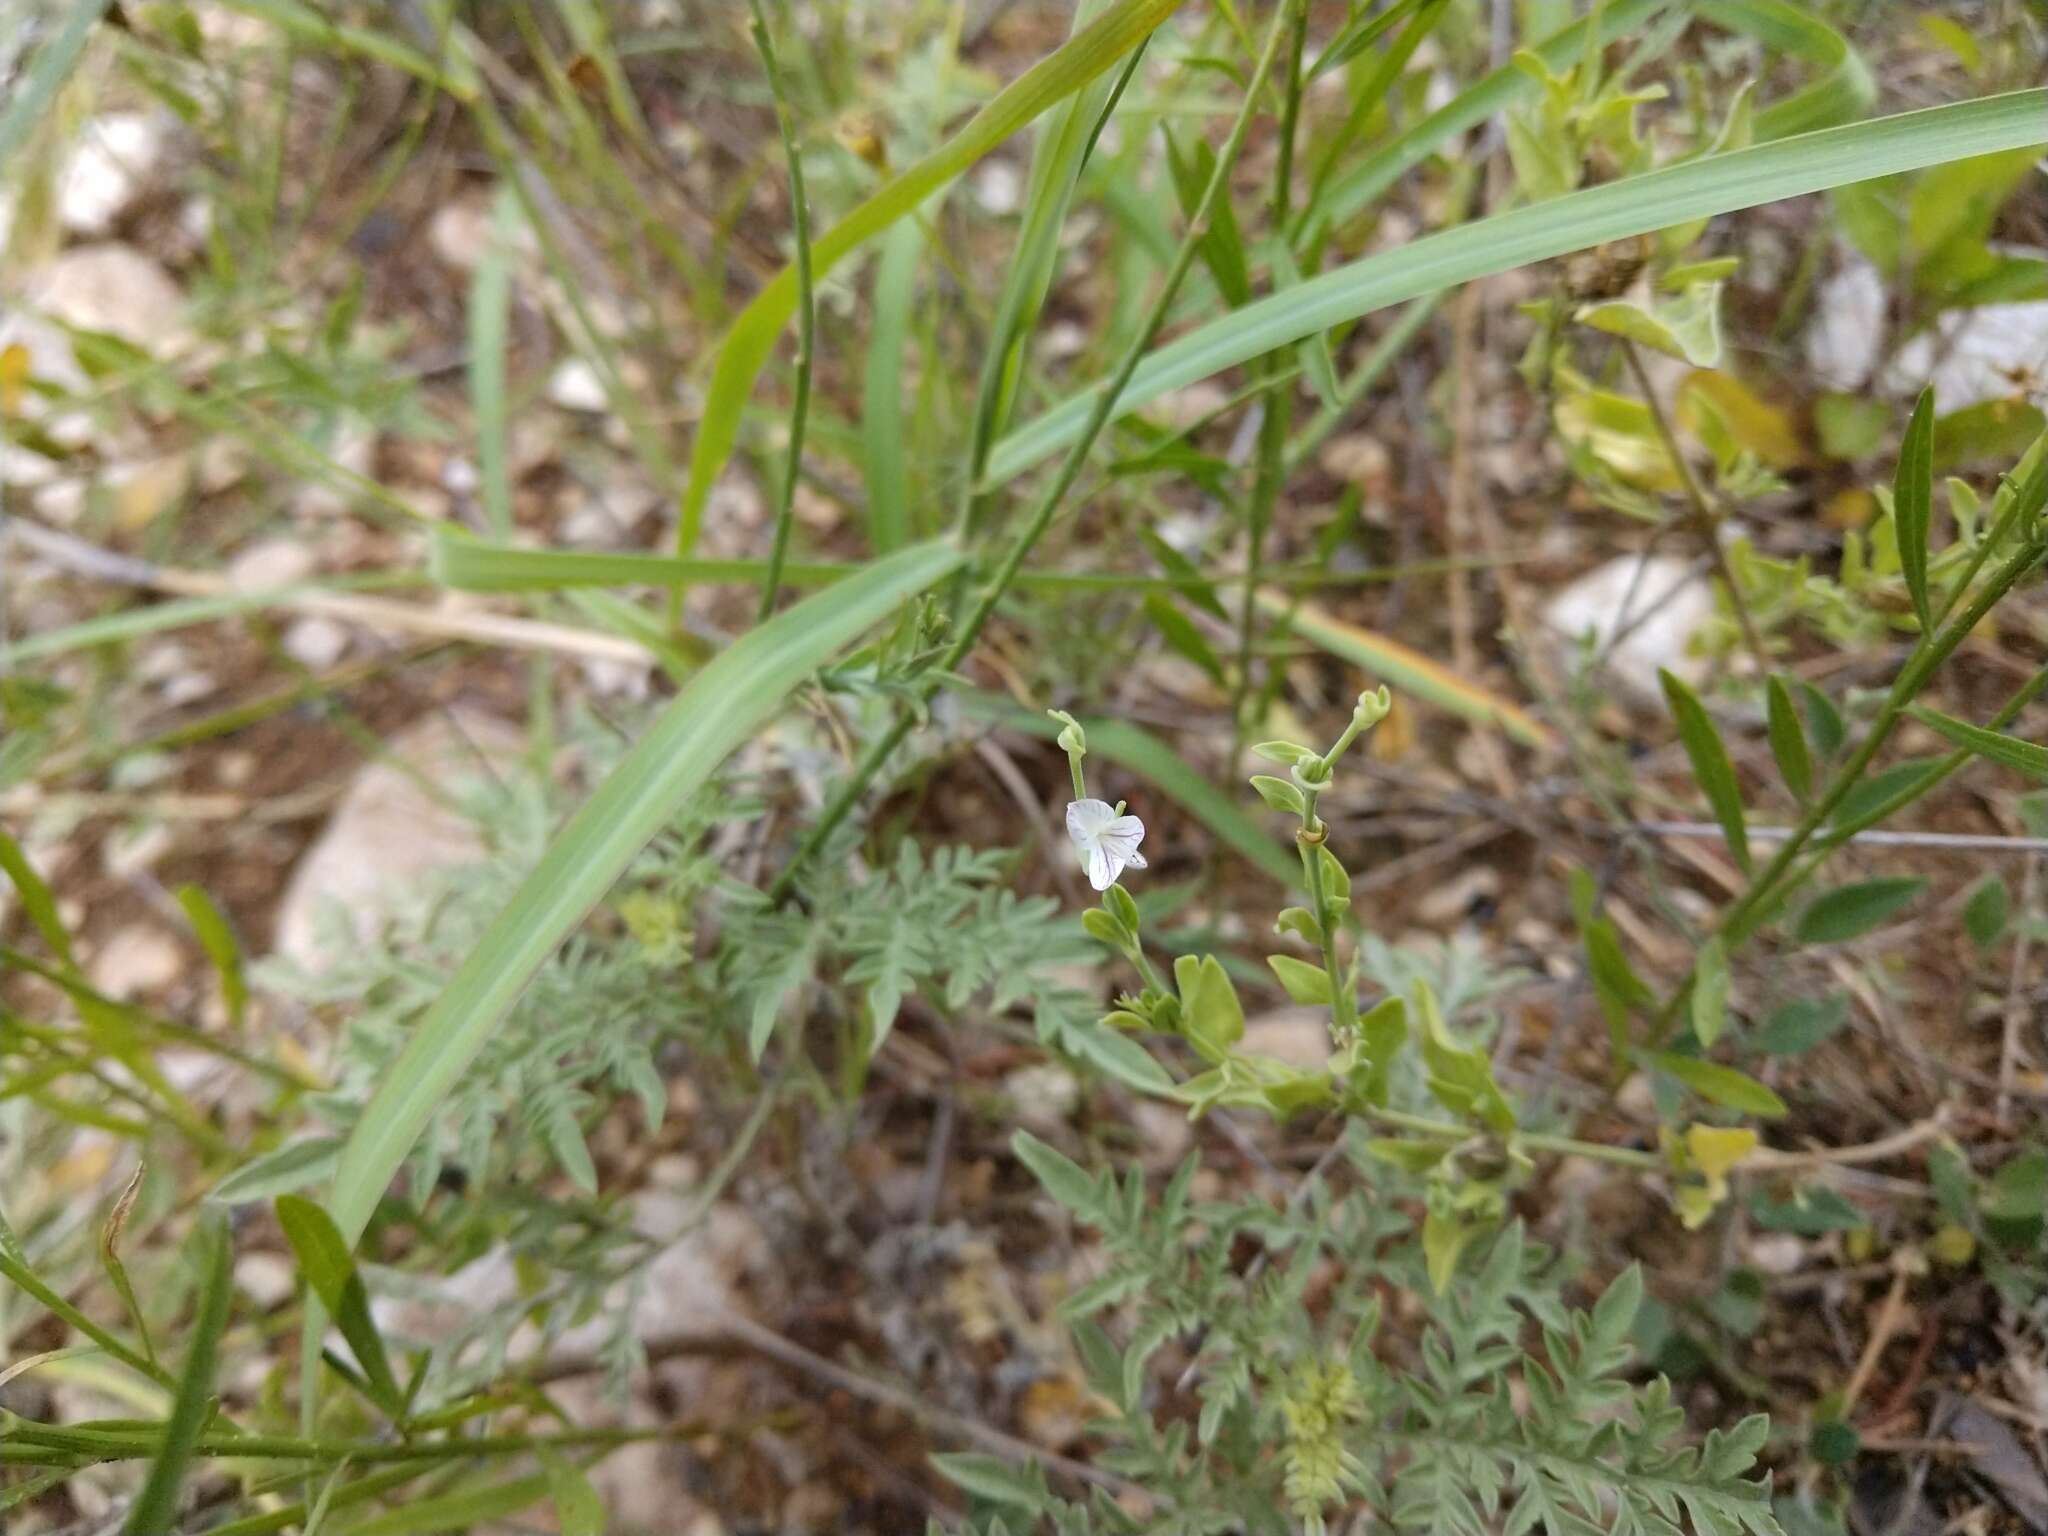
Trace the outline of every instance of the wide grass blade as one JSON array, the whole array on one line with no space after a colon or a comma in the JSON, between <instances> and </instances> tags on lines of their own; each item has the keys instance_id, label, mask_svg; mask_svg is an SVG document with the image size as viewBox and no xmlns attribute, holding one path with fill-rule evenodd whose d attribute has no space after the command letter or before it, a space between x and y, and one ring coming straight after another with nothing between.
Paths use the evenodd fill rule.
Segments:
<instances>
[{"instance_id":1,"label":"wide grass blade","mask_svg":"<svg viewBox=\"0 0 2048 1536\"><path fill-rule=\"evenodd\" d=\"M1179 4L1181 0L1118 0L1100 18L1010 84L937 149L888 182L812 243L813 270L819 279L852 250L917 208L928 196L1050 108L1083 88L1145 39ZM711 487L734 448L748 395L797 303L797 279L793 268L784 267L739 315L719 351L696 437L678 526L677 553L686 556L693 550Z\"/></svg>"},{"instance_id":2,"label":"wide grass blade","mask_svg":"<svg viewBox=\"0 0 2048 1536\"><path fill-rule=\"evenodd\" d=\"M202 1223L198 1240L203 1250L203 1268L195 1321L188 1336L185 1362L163 1440L124 1529L132 1536L158 1536L179 1528L177 1502L183 1478L211 1410L220 1339L225 1326L230 1296L231 1249L225 1220L210 1217Z\"/></svg>"},{"instance_id":3,"label":"wide grass blade","mask_svg":"<svg viewBox=\"0 0 2048 1536\"><path fill-rule=\"evenodd\" d=\"M1759 110L1752 129L1758 143L1845 122L1868 110L1876 99L1875 84L1867 67L1839 32L1802 9L1779 0L1697 0L1696 14L1720 26L1754 35L1774 53L1803 58L1818 74L1807 86ZM1406 171L1441 149L1447 142L1538 92L1540 82L1516 63L1506 64L1484 77L1444 105L1334 177L1321 201L1303 213L1303 238L1354 217ZM1533 45L1528 51L1554 71L1563 71L1586 53L1589 30L1596 29L1601 46L1638 34L1655 15L1670 8L1670 0L1617 0Z\"/></svg>"},{"instance_id":4,"label":"wide grass blade","mask_svg":"<svg viewBox=\"0 0 2048 1536\"><path fill-rule=\"evenodd\" d=\"M884 243L874 280L873 317L866 360L861 424L870 549L877 555L892 553L911 541L909 485L902 405L907 342L924 231L916 222L905 222L892 229Z\"/></svg>"},{"instance_id":5,"label":"wide grass blade","mask_svg":"<svg viewBox=\"0 0 2048 1536\"><path fill-rule=\"evenodd\" d=\"M11 99L0 115L0 165L10 165L36 124L40 122L77 64L94 27L108 7L109 0L73 0L58 27L11 90ZM22 24L23 13L16 11L15 25Z\"/></svg>"},{"instance_id":6,"label":"wide grass blade","mask_svg":"<svg viewBox=\"0 0 2048 1536\"><path fill-rule=\"evenodd\" d=\"M1889 116L1699 159L1591 188L1438 233L1342 266L1205 324L1150 353L1116 401L1114 416L1126 416L1166 394L1319 332L1427 293L1600 244L1727 212L1949 161L2048 142L2048 89L2033 89ZM1073 395L1002 439L991 455L986 483L1000 484L1070 444L1090 417L1095 390Z\"/></svg>"},{"instance_id":7,"label":"wide grass blade","mask_svg":"<svg viewBox=\"0 0 2048 1536\"><path fill-rule=\"evenodd\" d=\"M429 1011L373 1095L342 1153L328 1209L349 1243L359 1238L383 1192L439 1105L542 963L600 899L628 863L734 751L781 708L792 690L845 644L959 566L963 556L950 542L931 542L901 552L787 610L733 643L675 697L636 746L564 827Z\"/></svg>"},{"instance_id":8,"label":"wide grass blade","mask_svg":"<svg viewBox=\"0 0 2048 1536\"><path fill-rule=\"evenodd\" d=\"M1261 589L1255 600L1307 642L1364 670L1406 693L1475 721L1499 727L1517 741L1541 749L1555 745L1555 735L1526 710L1465 679L1443 665L1389 637L1330 616L1310 604L1298 602L1277 590Z\"/></svg>"}]
</instances>

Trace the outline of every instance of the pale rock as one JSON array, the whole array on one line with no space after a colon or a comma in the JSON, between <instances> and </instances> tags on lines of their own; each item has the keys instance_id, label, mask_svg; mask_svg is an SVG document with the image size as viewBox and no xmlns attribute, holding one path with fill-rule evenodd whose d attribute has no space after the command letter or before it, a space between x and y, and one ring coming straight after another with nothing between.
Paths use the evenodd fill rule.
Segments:
<instances>
[{"instance_id":1,"label":"pale rock","mask_svg":"<svg viewBox=\"0 0 2048 1536\"><path fill-rule=\"evenodd\" d=\"M1080 1085L1073 1072L1058 1063L1046 1062L1016 1069L1005 1076L1002 1083L1004 1095L1009 1099L1015 1119L1026 1128L1042 1135L1058 1134L1080 1103Z\"/></svg>"},{"instance_id":2,"label":"pale rock","mask_svg":"<svg viewBox=\"0 0 2048 1536\"><path fill-rule=\"evenodd\" d=\"M253 544L236 555L228 567L229 580L239 592L263 591L292 586L306 580L315 569L315 556L310 546L303 540L291 538L273 538Z\"/></svg>"},{"instance_id":3,"label":"pale rock","mask_svg":"<svg viewBox=\"0 0 2048 1536\"><path fill-rule=\"evenodd\" d=\"M1851 258L1820 286L1805 338L1806 362L1818 381L1830 390L1853 391L1866 386L1882 355L1886 330L1887 296L1884 278L1873 265L1859 256Z\"/></svg>"},{"instance_id":4,"label":"pale rock","mask_svg":"<svg viewBox=\"0 0 2048 1536\"><path fill-rule=\"evenodd\" d=\"M57 209L60 222L69 233L90 237L104 236L144 190L165 158L171 123L160 113L117 111L96 116L86 124L57 180Z\"/></svg>"},{"instance_id":5,"label":"pale rock","mask_svg":"<svg viewBox=\"0 0 2048 1536\"><path fill-rule=\"evenodd\" d=\"M1550 630L1574 647L1590 633L1596 653L1604 649L1610 676L1644 701L1661 698L1660 667L1693 684L1705 677L1709 662L1688 649L1693 635L1715 615L1714 599L1709 585L1682 560L1664 556L1619 556L1567 586L1546 603L1542 617ZM1623 637L1608 649L1610 638L1625 630Z\"/></svg>"},{"instance_id":6,"label":"pale rock","mask_svg":"<svg viewBox=\"0 0 2048 1536\"><path fill-rule=\"evenodd\" d=\"M1335 479L1359 485L1363 490L1375 495L1384 494L1390 485L1391 459L1387 449L1377 437L1361 432L1334 437L1324 444L1317 454L1318 466Z\"/></svg>"},{"instance_id":7,"label":"pale rock","mask_svg":"<svg viewBox=\"0 0 2048 1536\"><path fill-rule=\"evenodd\" d=\"M26 301L41 314L74 328L108 333L152 353L172 346L184 337L183 295L169 273L152 258L126 244L108 243L75 247L61 253L26 281Z\"/></svg>"},{"instance_id":8,"label":"pale rock","mask_svg":"<svg viewBox=\"0 0 2048 1536\"><path fill-rule=\"evenodd\" d=\"M1417 900L1412 913L1418 922L1434 927L1445 927L1464 923L1474 902L1498 897L1501 887L1500 873L1491 866L1477 865L1435 887Z\"/></svg>"},{"instance_id":9,"label":"pale rock","mask_svg":"<svg viewBox=\"0 0 2048 1536\"><path fill-rule=\"evenodd\" d=\"M132 1000L170 985L181 975L185 960L177 942L160 928L149 924L134 924L118 930L102 945L88 969L94 988L119 1001Z\"/></svg>"},{"instance_id":10,"label":"pale rock","mask_svg":"<svg viewBox=\"0 0 2048 1536\"><path fill-rule=\"evenodd\" d=\"M1247 1054L1273 1057L1291 1066L1310 1071L1324 1069L1334 1048L1330 1035L1327 1009L1300 1006L1279 1009L1248 1019L1238 1049Z\"/></svg>"},{"instance_id":11,"label":"pale rock","mask_svg":"<svg viewBox=\"0 0 2048 1536\"><path fill-rule=\"evenodd\" d=\"M1062 319L1047 324L1040 333L1038 346L1041 356L1050 361L1066 361L1080 355L1087 347L1090 337L1089 328L1074 320Z\"/></svg>"},{"instance_id":12,"label":"pale rock","mask_svg":"<svg viewBox=\"0 0 2048 1536\"><path fill-rule=\"evenodd\" d=\"M493 1247L451 1274L408 1284L406 1294L376 1294L369 1305L377 1329L409 1344L427 1347L466 1327L477 1314L505 1305L520 1294L516 1264L508 1247Z\"/></svg>"},{"instance_id":13,"label":"pale rock","mask_svg":"<svg viewBox=\"0 0 2048 1536\"><path fill-rule=\"evenodd\" d=\"M89 503L89 487L83 479L72 478L36 485L30 498L32 507L40 518L60 528L69 528L76 525Z\"/></svg>"},{"instance_id":14,"label":"pale rock","mask_svg":"<svg viewBox=\"0 0 2048 1536\"><path fill-rule=\"evenodd\" d=\"M477 862L487 854L485 844L472 820L427 793L418 780L422 778L445 791L488 772L490 764L511 763L525 746L523 734L495 718L461 707L423 719L390 739L387 758L366 766L356 777L320 835L296 867L277 912L276 953L310 971L321 969L321 914L329 902L340 905L365 941L381 928L397 897L435 871Z\"/></svg>"},{"instance_id":15,"label":"pale rock","mask_svg":"<svg viewBox=\"0 0 2048 1536\"><path fill-rule=\"evenodd\" d=\"M482 483L478 467L469 459L460 455L453 455L443 465L441 476L441 487L453 496L466 497L475 495Z\"/></svg>"},{"instance_id":16,"label":"pale rock","mask_svg":"<svg viewBox=\"0 0 2048 1536\"><path fill-rule=\"evenodd\" d=\"M1883 377L1887 392L1905 397L1932 383L1942 413L2038 390L2048 375L2048 301L1983 306L1943 313L1932 333L1919 334L1901 346Z\"/></svg>"},{"instance_id":17,"label":"pale rock","mask_svg":"<svg viewBox=\"0 0 2048 1536\"><path fill-rule=\"evenodd\" d=\"M477 196L458 198L442 205L430 219L427 231L427 244L441 262L456 272L469 274L479 266L490 250L492 217L490 199Z\"/></svg>"},{"instance_id":18,"label":"pale rock","mask_svg":"<svg viewBox=\"0 0 2048 1536\"><path fill-rule=\"evenodd\" d=\"M612 657L587 657L580 660L579 669L592 691L603 697L634 702L644 701L652 691L654 667L652 662Z\"/></svg>"},{"instance_id":19,"label":"pale rock","mask_svg":"<svg viewBox=\"0 0 2048 1536\"><path fill-rule=\"evenodd\" d=\"M289 1302L296 1292L296 1269L290 1260L276 1253L253 1251L238 1255L233 1266L233 1278L237 1287L261 1310L270 1311Z\"/></svg>"},{"instance_id":20,"label":"pale rock","mask_svg":"<svg viewBox=\"0 0 2048 1536\"><path fill-rule=\"evenodd\" d=\"M553 369L548 379L545 392L547 400L561 409L590 414L603 413L609 409L609 398L602 380L594 366L582 358L572 357L564 360Z\"/></svg>"},{"instance_id":21,"label":"pale rock","mask_svg":"<svg viewBox=\"0 0 2048 1536\"><path fill-rule=\"evenodd\" d=\"M1806 1265L1809 1246L1805 1240L1790 1232L1751 1235L1746 1244L1748 1264L1761 1273L1778 1277L1788 1276L1798 1272Z\"/></svg>"},{"instance_id":22,"label":"pale rock","mask_svg":"<svg viewBox=\"0 0 2048 1536\"><path fill-rule=\"evenodd\" d=\"M1149 1168L1161 1169L1177 1165L1193 1143L1194 1129L1185 1111L1172 1105L1151 1099L1138 1099L1131 1104L1126 1113L1137 1135L1139 1159Z\"/></svg>"},{"instance_id":23,"label":"pale rock","mask_svg":"<svg viewBox=\"0 0 2048 1536\"><path fill-rule=\"evenodd\" d=\"M1204 379L1161 395L1155 405L1156 413L1172 428L1184 430L1213 416L1229 403L1229 395L1223 386L1212 379Z\"/></svg>"},{"instance_id":24,"label":"pale rock","mask_svg":"<svg viewBox=\"0 0 2048 1536\"><path fill-rule=\"evenodd\" d=\"M993 158L983 162L972 178L972 188L977 201L986 212L999 217L1015 214L1021 206L1024 182L1022 172L1007 159Z\"/></svg>"},{"instance_id":25,"label":"pale rock","mask_svg":"<svg viewBox=\"0 0 2048 1536\"><path fill-rule=\"evenodd\" d=\"M211 436L198 451L195 470L199 489L206 494L217 494L239 483L247 473L249 465L249 452L239 440L223 435Z\"/></svg>"},{"instance_id":26,"label":"pale rock","mask_svg":"<svg viewBox=\"0 0 2048 1536\"><path fill-rule=\"evenodd\" d=\"M314 672L324 671L334 666L346 655L351 643L351 635L347 626L331 618L315 615L296 620L285 631L282 641L284 652L302 666Z\"/></svg>"}]
</instances>

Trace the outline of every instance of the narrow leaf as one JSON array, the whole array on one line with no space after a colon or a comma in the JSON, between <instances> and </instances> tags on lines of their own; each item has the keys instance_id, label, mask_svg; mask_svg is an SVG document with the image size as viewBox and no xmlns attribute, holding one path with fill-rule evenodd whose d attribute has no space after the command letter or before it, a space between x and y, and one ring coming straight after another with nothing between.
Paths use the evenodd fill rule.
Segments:
<instances>
[{"instance_id":1,"label":"narrow leaf","mask_svg":"<svg viewBox=\"0 0 2048 1536\"><path fill-rule=\"evenodd\" d=\"M1100 1194L1095 1180L1074 1162L1027 1131L1019 1130L1012 1136L1012 1151L1029 1169L1053 1198L1083 1220L1099 1223L1102 1211Z\"/></svg>"},{"instance_id":2,"label":"narrow leaf","mask_svg":"<svg viewBox=\"0 0 2048 1536\"><path fill-rule=\"evenodd\" d=\"M865 368L861 423L870 549L877 554L889 554L910 543L909 486L902 403L911 315L924 230L915 220L907 220L893 228L885 240L874 280L874 308Z\"/></svg>"},{"instance_id":3,"label":"narrow leaf","mask_svg":"<svg viewBox=\"0 0 2048 1536\"><path fill-rule=\"evenodd\" d=\"M401 1415L403 1400L381 1338L370 1314L366 1292L349 1246L324 1208L302 1197L288 1194L277 1198L275 1208L279 1225L310 1287L335 1321L364 1373L372 1399L395 1418Z\"/></svg>"},{"instance_id":4,"label":"narrow leaf","mask_svg":"<svg viewBox=\"0 0 2048 1536\"><path fill-rule=\"evenodd\" d=\"M1812 762L1805 735L1789 690L1781 677L1772 674L1767 683L1767 719L1769 742L1780 773L1795 798L1803 804L1810 799L1812 788Z\"/></svg>"},{"instance_id":5,"label":"narrow leaf","mask_svg":"<svg viewBox=\"0 0 2048 1536\"><path fill-rule=\"evenodd\" d=\"M2037 781L2048 782L2048 748L2003 732L1985 729L1923 706L1912 706L1910 712L1915 718L1960 748L2020 772Z\"/></svg>"},{"instance_id":6,"label":"narrow leaf","mask_svg":"<svg viewBox=\"0 0 2048 1536\"><path fill-rule=\"evenodd\" d=\"M292 1140L250 1160L215 1186L207 1197L216 1203L232 1205L270 1199L305 1187L329 1176L337 1163L343 1143L340 1137L309 1137Z\"/></svg>"},{"instance_id":7,"label":"narrow leaf","mask_svg":"<svg viewBox=\"0 0 2048 1536\"><path fill-rule=\"evenodd\" d=\"M1925 880L1917 877L1883 877L1840 887L1820 895L1805 909L1795 925L1794 936L1800 943L1834 943L1853 939L1876 928L1917 899L1925 887Z\"/></svg>"},{"instance_id":8,"label":"narrow leaf","mask_svg":"<svg viewBox=\"0 0 2048 1536\"><path fill-rule=\"evenodd\" d=\"M1697 957L1690 999L1690 1014L1694 1034L1703 1048L1711 1048L1725 1030L1729 975L1725 945L1718 933L1703 945Z\"/></svg>"},{"instance_id":9,"label":"narrow leaf","mask_svg":"<svg viewBox=\"0 0 2048 1536\"><path fill-rule=\"evenodd\" d=\"M226 916L200 886L186 883L177 890L176 898L221 981L223 1001L232 1025L239 1029L245 1016L248 996L240 949Z\"/></svg>"},{"instance_id":10,"label":"narrow leaf","mask_svg":"<svg viewBox=\"0 0 2048 1536\"><path fill-rule=\"evenodd\" d=\"M1778 1119L1787 1113L1787 1106L1772 1090L1736 1069L1697 1058L1657 1052L1648 1059L1654 1067L1679 1081L1710 1102L1745 1113Z\"/></svg>"},{"instance_id":11,"label":"narrow leaf","mask_svg":"<svg viewBox=\"0 0 2048 1536\"><path fill-rule=\"evenodd\" d=\"M1893 513L1897 547L1903 576L1923 634L1934 627L1928 584L1929 545L1932 524L1934 391L1931 386L1922 390L1912 413L1901 447L1895 475Z\"/></svg>"},{"instance_id":12,"label":"narrow leaf","mask_svg":"<svg viewBox=\"0 0 2048 1536\"><path fill-rule=\"evenodd\" d=\"M1705 794L1738 866L1747 874L1751 867L1743 805L1734 770L1722 739L1694 692L1668 670L1659 669L1659 677L1696 779Z\"/></svg>"}]
</instances>

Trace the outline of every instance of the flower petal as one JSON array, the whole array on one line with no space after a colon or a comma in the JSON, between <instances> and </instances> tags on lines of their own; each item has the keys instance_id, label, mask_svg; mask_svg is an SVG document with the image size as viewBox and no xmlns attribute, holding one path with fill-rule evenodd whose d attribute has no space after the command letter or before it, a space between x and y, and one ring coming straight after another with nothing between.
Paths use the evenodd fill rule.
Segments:
<instances>
[{"instance_id":1,"label":"flower petal","mask_svg":"<svg viewBox=\"0 0 2048 1536\"><path fill-rule=\"evenodd\" d=\"M1141 840L1145 834L1144 824L1139 817L1127 814L1115 817L1101 828L1102 835L1128 839L1135 843Z\"/></svg>"},{"instance_id":2,"label":"flower petal","mask_svg":"<svg viewBox=\"0 0 2048 1536\"><path fill-rule=\"evenodd\" d=\"M1086 867L1091 886L1098 892L1107 890L1115 882L1121 866L1114 862L1104 848L1098 844L1089 848L1086 854Z\"/></svg>"},{"instance_id":3,"label":"flower petal","mask_svg":"<svg viewBox=\"0 0 2048 1536\"><path fill-rule=\"evenodd\" d=\"M1066 810L1066 824L1070 837L1078 844L1084 844L1098 835L1105 826L1116 819L1114 807L1102 800L1090 798L1070 801Z\"/></svg>"}]
</instances>

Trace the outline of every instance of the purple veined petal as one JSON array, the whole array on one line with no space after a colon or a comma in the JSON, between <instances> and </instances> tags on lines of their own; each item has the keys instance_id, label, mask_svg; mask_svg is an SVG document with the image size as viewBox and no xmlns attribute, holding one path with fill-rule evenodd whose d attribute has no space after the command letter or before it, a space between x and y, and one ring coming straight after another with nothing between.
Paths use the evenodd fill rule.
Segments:
<instances>
[{"instance_id":1,"label":"purple veined petal","mask_svg":"<svg viewBox=\"0 0 2048 1536\"><path fill-rule=\"evenodd\" d=\"M1108 821L1101 829L1100 835L1106 837L1127 838L1135 845L1145 834L1144 824L1138 816L1125 814Z\"/></svg>"},{"instance_id":2,"label":"purple veined petal","mask_svg":"<svg viewBox=\"0 0 2048 1536\"><path fill-rule=\"evenodd\" d=\"M1114 883L1120 870L1105 849L1099 844L1088 848L1086 855L1087 873L1092 887L1098 892L1107 890Z\"/></svg>"},{"instance_id":3,"label":"purple veined petal","mask_svg":"<svg viewBox=\"0 0 2048 1536\"><path fill-rule=\"evenodd\" d=\"M1123 857L1122 862L1129 868L1142 870L1148 868L1148 863L1144 856L1133 846L1127 855Z\"/></svg>"},{"instance_id":4,"label":"purple veined petal","mask_svg":"<svg viewBox=\"0 0 2048 1536\"><path fill-rule=\"evenodd\" d=\"M1066 811L1066 824L1070 837L1078 844L1096 837L1102 829L1116 818L1113 806L1101 800L1089 798L1069 802Z\"/></svg>"}]
</instances>

